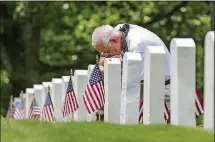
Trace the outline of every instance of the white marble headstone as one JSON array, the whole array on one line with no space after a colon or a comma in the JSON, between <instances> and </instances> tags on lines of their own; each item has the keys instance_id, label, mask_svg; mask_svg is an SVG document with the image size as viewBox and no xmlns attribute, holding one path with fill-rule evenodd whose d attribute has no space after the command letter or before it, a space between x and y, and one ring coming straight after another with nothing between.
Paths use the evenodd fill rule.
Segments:
<instances>
[{"instance_id":1,"label":"white marble headstone","mask_svg":"<svg viewBox=\"0 0 215 142\"><path fill-rule=\"evenodd\" d=\"M171 67L170 65L171 82L170 87L171 85L171 97L170 101L171 111L171 124L176 125L178 125L190 127L195 127L196 125L195 112L195 98L196 78L195 80L196 74L196 56L195 58L196 52L196 46L194 40L191 38L173 38L170 45L171 55Z\"/></svg>"},{"instance_id":2,"label":"white marble headstone","mask_svg":"<svg viewBox=\"0 0 215 142\"><path fill-rule=\"evenodd\" d=\"M37 102L39 107L40 107L41 110L42 108L44 104L43 105L44 102L43 101L45 96L44 93L44 89L42 84L34 84L33 86L34 90L35 98Z\"/></svg>"},{"instance_id":3,"label":"white marble headstone","mask_svg":"<svg viewBox=\"0 0 215 142\"><path fill-rule=\"evenodd\" d=\"M67 92L68 84L70 77L71 76L62 76L62 103L64 106L66 94ZM69 116L65 116L67 117L63 119L66 121L71 121L71 117L72 118L69 114Z\"/></svg>"},{"instance_id":4,"label":"white marble headstone","mask_svg":"<svg viewBox=\"0 0 215 142\"><path fill-rule=\"evenodd\" d=\"M137 124L139 123L138 119L139 115L139 109L140 95L140 91L141 71L141 57L140 53L125 52L123 59L123 64L122 83L121 99L120 120L120 124Z\"/></svg>"},{"instance_id":5,"label":"white marble headstone","mask_svg":"<svg viewBox=\"0 0 215 142\"><path fill-rule=\"evenodd\" d=\"M77 109L74 113L74 120L81 121L87 121L87 111L84 105L83 99L83 95L88 81L88 71L86 70L75 70L74 75L74 89L77 99L78 104L79 106L78 111Z\"/></svg>"},{"instance_id":6,"label":"white marble headstone","mask_svg":"<svg viewBox=\"0 0 215 142\"><path fill-rule=\"evenodd\" d=\"M121 62L119 58L112 58L110 59L105 59L104 66L104 80L105 96L104 115L104 120L105 122L118 123L119 125L120 121L120 112L121 94Z\"/></svg>"},{"instance_id":7,"label":"white marble headstone","mask_svg":"<svg viewBox=\"0 0 215 142\"><path fill-rule=\"evenodd\" d=\"M20 98L18 97L14 97L14 104L16 108L17 108L19 101L20 103Z\"/></svg>"},{"instance_id":8,"label":"white marble headstone","mask_svg":"<svg viewBox=\"0 0 215 142\"><path fill-rule=\"evenodd\" d=\"M42 82L43 87L44 87L45 92L46 96L48 92L48 87L49 85L51 91L52 89L52 82Z\"/></svg>"},{"instance_id":9,"label":"white marble headstone","mask_svg":"<svg viewBox=\"0 0 215 142\"><path fill-rule=\"evenodd\" d=\"M205 52L204 73L204 123L204 129L210 130L214 131L214 94L214 56L214 31L211 31L207 33L205 39Z\"/></svg>"},{"instance_id":10,"label":"white marble headstone","mask_svg":"<svg viewBox=\"0 0 215 142\"><path fill-rule=\"evenodd\" d=\"M29 116L30 105L31 105L33 97L34 91L34 89L32 88L26 88L26 92L25 90L26 94L26 103L25 114L25 118L28 118Z\"/></svg>"},{"instance_id":11,"label":"white marble headstone","mask_svg":"<svg viewBox=\"0 0 215 142\"><path fill-rule=\"evenodd\" d=\"M23 98L25 94L23 93L25 92L21 92L19 95L20 98Z\"/></svg>"},{"instance_id":12,"label":"white marble headstone","mask_svg":"<svg viewBox=\"0 0 215 142\"><path fill-rule=\"evenodd\" d=\"M24 111L23 109L24 115L25 118L26 110L26 95L27 94L23 93L19 95L21 96L20 97L23 101L23 105Z\"/></svg>"},{"instance_id":13,"label":"white marble headstone","mask_svg":"<svg viewBox=\"0 0 215 142\"><path fill-rule=\"evenodd\" d=\"M164 115L165 107L164 109L165 89L165 51L164 47L160 46L149 46L145 48L144 55L144 94L143 101L144 99L143 108L143 123L146 124L165 124Z\"/></svg>"},{"instance_id":14,"label":"white marble headstone","mask_svg":"<svg viewBox=\"0 0 215 142\"><path fill-rule=\"evenodd\" d=\"M94 112L90 114L87 114L87 120L88 122L95 121L96 121L97 116L96 118L96 112ZM88 65L88 81L90 78L91 72L92 72L95 65Z\"/></svg>"},{"instance_id":15,"label":"white marble headstone","mask_svg":"<svg viewBox=\"0 0 215 142\"><path fill-rule=\"evenodd\" d=\"M63 103L62 102L62 79L60 78L53 78L52 81L52 86L51 93L53 97L52 98L54 108L54 112L56 120L56 122L60 122L63 121L62 108Z\"/></svg>"}]
</instances>

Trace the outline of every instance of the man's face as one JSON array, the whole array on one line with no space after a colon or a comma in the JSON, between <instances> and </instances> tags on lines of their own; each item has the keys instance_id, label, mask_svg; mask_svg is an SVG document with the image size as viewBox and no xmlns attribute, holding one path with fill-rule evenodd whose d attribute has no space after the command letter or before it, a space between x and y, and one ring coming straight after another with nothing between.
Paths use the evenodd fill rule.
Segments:
<instances>
[{"instance_id":1,"label":"man's face","mask_svg":"<svg viewBox=\"0 0 215 142\"><path fill-rule=\"evenodd\" d=\"M115 40L117 39L113 40L109 40L108 44L106 45L99 44L96 46L96 50L101 53L104 53L108 55L119 55L121 52L121 41L119 39Z\"/></svg>"}]
</instances>

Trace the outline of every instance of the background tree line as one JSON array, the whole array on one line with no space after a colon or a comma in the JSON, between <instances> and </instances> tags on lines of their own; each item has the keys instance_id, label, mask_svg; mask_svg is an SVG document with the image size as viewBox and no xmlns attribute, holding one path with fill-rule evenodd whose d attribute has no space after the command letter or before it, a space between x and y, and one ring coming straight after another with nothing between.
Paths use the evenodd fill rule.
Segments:
<instances>
[{"instance_id":1,"label":"background tree line","mask_svg":"<svg viewBox=\"0 0 215 142\"><path fill-rule=\"evenodd\" d=\"M203 87L203 73L204 69L203 64L204 60L204 39L206 32L211 29L211 14L209 2L190 2L186 1L172 2L152 2L148 1L140 2L113 2L109 1L87 2L75 2L71 1L67 2L20 2L0 2L1 15L1 67L0 71L1 79L1 112L4 113L7 109L10 95L18 96L21 90L25 90L25 88L30 88L37 83L39 84L44 81L51 81L52 78L56 78L70 74L70 69L87 69L88 64L95 64L95 57L97 53L91 46L91 35L94 28L103 24L110 24L114 26L120 23L130 23L142 26L156 33L165 43L169 48L170 40L174 37L191 37L195 40L197 47L196 51L197 87L202 95Z\"/></svg>"}]
</instances>

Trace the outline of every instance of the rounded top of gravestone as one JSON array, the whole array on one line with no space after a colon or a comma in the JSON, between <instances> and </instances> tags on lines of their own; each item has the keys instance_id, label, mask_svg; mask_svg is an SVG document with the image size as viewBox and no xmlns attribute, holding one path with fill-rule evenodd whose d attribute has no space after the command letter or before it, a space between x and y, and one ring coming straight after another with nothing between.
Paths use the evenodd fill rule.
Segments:
<instances>
[{"instance_id":1,"label":"rounded top of gravestone","mask_svg":"<svg viewBox=\"0 0 215 142\"><path fill-rule=\"evenodd\" d=\"M14 102L19 102L20 100L20 98L19 97L15 97L14 100Z\"/></svg>"},{"instance_id":2,"label":"rounded top of gravestone","mask_svg":"<svg viewBox=\"0 0 215 142\"><path fill-rule=\"evenodd\" d=\"M194 42L193 38L174 38L171 40L170 47L170 48L179 47L193 47L191 48L196 47L195 40Z\"/></svg>"},{"instance_id":3,"label":"rounded top of gravestone","mask_svg":"<svg viewBox=\"0 0 215 142\"><path fill-rule=\"evenodd\" d=\"M26 88L26 94L33 94L34 93L34 89L32 88Z\"/></svg>"},{"instance_id":4,"label":"rounded top of gravestone","mask_svg":"<svg viewBox=\"0 0 215 142\"><path fill-rule=\"evenodd\" d=\"M75 70L74 75L88 75L88 70Z\"/></svg>"},{"instance_id":5,"label":"rounded top of gravestone","mask_svg":"<svg viewBox=\"0 0 215 142\"><path fill-rule=\"evenodd\" d=\"M141 61L141 54L140 53L130 52L125 52L123 59L123 62L127 60L140 61Z\"/></svg>"},{"instance_id":6,"label":"rounded top of gravestone","mask_svg":"<svg viewBox=\"0 0 215 142\"><path fill-rule=\"evenodd\" d=\"M104 62L106 62L103 64L121 64L120 58L106 58Z\"/></svg>"},{"instance_id":7,"label":"rounded top of gravestone","mask_svg":"<svg viewBox=\"0 0 215 142\"><path fill-rule=\"evenodd\" d=\"M62 79L60 78L53 78L52 81L52 83L62 83Z\"/></svg>"},{"instance_id":8,"label":"rounded top of gravestone","mask_svg":"<svg viewBox=\"0 0 215 142\"><path fill-rule=\"evenodd\" d=\"M42 82L42 85L45 86L52 85L52 82Z\"/></svg>"},{"instance_id":9,"label":"rounded top of gravestone","mask_svg":"<svg viewBox=\"0 0 215 142\"><path fill-rule=\"evenodd\" d=\"M88 66L88 70L91 69L93 69L95 65L93 64L89 64Z\"/></svg>"},{"instance_id":10,"label":"rounded top of gravestone","mask_svg":"<svg viewBox=\"0 0 215 142\"><path fill-rule=\"evenodd\" d=\"M71 76L62 76L62 81L69 81L70 77Z\"/></svg>"},{"instance_id":11,"label":"rounded top of gravestone","mask_svg":"<svg viewBox=\"0 0 215 142\"><path fill-rule=\"evenodd\" d=\"M205 37L205 41L206 43L204 44L210 44L208 43L214 44L214 31L211 31L207 32L207 33Z\"/></svg>"},{"instance_id":12,"label":"rounded top of gravestone","mask_svg":"<svg viewBox=\"0 0 215 142\"><path fill-rule=\"evenodd\" d=\"M165 48L162 46L147 46L145 50L149 52L149 53L160 54L165 54Z\"/></svg>"},{"instance_id":13,"label":"rounded top of gravestone","mask_svg":"<svg viewBox=\"0 0 215 142\"><path fill-rule=\"evenodd\" d=\"M34 84L33 87L34 89L39 90L43 89L43 85L41 84Z\"/></svg>"}]
</instances>

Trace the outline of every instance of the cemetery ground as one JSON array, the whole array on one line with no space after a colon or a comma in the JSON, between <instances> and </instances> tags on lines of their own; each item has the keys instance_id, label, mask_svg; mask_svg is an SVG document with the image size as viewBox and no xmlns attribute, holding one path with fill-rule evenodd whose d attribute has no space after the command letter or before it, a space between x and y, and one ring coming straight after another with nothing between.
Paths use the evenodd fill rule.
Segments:
<instances>
[{"instance_id":1,"label":"cemetery ground","mask_svg":"<svg viewBox=\"0 0 215 142\"><path fill-rule=\"evenodd\" d=\"M67 122L57 123L23 120L12 120L1 118L1 138L2 142L72 142L121 142L119 141L128 142L214 142L214 133L206 131L199 127L195 128L188 128L176 126L164 125L152 125L148 126L144 125L120 125L104 123L92 122Z\"/></svg>"}]
</instances>

